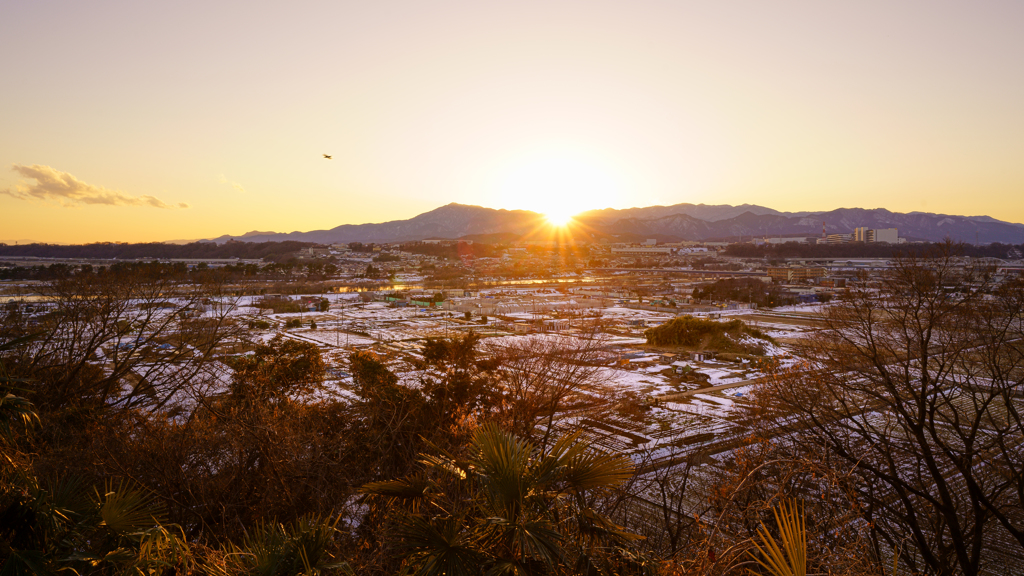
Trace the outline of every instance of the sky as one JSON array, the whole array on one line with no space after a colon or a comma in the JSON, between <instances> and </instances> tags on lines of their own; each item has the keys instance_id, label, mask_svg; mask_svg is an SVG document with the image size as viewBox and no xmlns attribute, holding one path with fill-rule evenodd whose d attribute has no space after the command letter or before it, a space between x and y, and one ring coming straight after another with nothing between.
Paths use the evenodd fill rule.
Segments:
<instances>
[{"instance_id":1,"label":"sky","mask_svg":"<svg viewBox=\"0 0 1024 576\"><path fill-rule=\"evenodd\" d=\"M1024 1L873 1L843 2L797 1L409 1L60 1L0 2L0 241L27 240L60 243L159 241L237 235L253 230L285 232L404 219L451 202L556 213L677 203L757 204L788 212L853 207L989 216L1024 223Z\"/></svg>"}]
</instances>

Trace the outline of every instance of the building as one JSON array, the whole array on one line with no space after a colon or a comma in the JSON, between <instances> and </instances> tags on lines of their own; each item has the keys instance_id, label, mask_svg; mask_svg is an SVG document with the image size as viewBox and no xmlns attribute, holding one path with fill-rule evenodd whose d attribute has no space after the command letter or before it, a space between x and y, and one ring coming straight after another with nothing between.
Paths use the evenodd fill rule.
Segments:
<instances>
[{"instance_id":1,"label":"building","mask_svg":"<svg viewBox=\"0 0 1024 576\"><path fill-rule=\"evenodd\" d=\"M802 243L800 244L808 243L809 239L806 237L766 237L761 241L767 244L776 245L788 243Z\"/></svg>"},{"instance_id":2,"label":"building","mask_svg":"<svg viewBox=\"0 0 1024 576\"><path fill-rule=\"evenodd\" d=\"M860 242L881 243L886 243L895 244L899 243L898 233L896 228L878 229L869 229L866 227L857 227L854 232L854 241Z\"/></svg>"},{"instance_id":3,"label":"building","mask_svg":"<svg viewBox=\"0 0 1024 576\"><path fill-rule=\"evenodd\" d=\"M842 244L852 242L854 238L854 233L838 233L836 234L830 234L822 238L817 239L819 244Z\"/></svg>"},{"instance_id":4,"label":"building","mask_svg":"<svg viewBox=\"0 0 1024 576\"><path fill-rule=\"evenodd\" d=\"M673 252L671 248L665 247L627 247L625 248L612 248L611 251L613 255L624 256L671 256Z\"/></svg>"},{"instance_id":5,"label":"building","mask_svg":"<svg viewBox=\"0 0 1024 576\"><path fill-rule=\"evenodd\" d=\"M826 276L826 272L824 268L820 267L768 267L768 274L774 282L789 283L797 281L809 280Z\"/></svg>"}]
</instances>

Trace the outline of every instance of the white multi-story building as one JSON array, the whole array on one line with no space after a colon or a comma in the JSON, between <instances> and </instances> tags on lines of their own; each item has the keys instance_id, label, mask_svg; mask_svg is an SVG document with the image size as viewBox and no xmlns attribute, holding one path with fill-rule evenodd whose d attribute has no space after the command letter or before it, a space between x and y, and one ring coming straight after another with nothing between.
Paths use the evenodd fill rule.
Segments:
<instances>
[{"instance_id":1,"label":"white multi-story building","mask_svg":"<svg viewBox=\"0 0 1024 576\"><path fill-rule=\"evenodd\" d=\"M870 229L866 227L857 227L854 232L854 241L863 242L869 242L888 243L895 244L899 243L898 232L896 228L878 229Z\"/></svg>"}]
</instances>

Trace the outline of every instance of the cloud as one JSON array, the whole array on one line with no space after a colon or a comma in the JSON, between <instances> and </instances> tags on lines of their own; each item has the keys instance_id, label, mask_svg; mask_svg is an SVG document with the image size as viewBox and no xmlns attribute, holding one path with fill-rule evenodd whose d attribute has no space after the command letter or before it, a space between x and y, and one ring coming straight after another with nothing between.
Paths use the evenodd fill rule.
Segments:
<instances>
[{"instance_id":1,"label":"cloud","mask_svg":"<svg viewBox=\"0 0 1024 576\"><path fill-rule=\"evenodd\" d=\"M14 164L12 169L25 179L34 180L34 183L21 182L12 189L0 190L0 194L5 194L21 200L34 200L55 201L66 207L84 204L123 206L147 206L165 209L186 208L191 207L186 203L169 204L151 195L133 196L82 182L72 175L44 165L35 165L25 166Z\"/></svg>"},{"instance_id":2,"label":"cloud","mask_svg":"<svg viewBox=\"0 0 1024 576\"><path fill-rule=\"evenodd\" d=\"M229 184L239 192L241 193L245 193L243 186L235 182L229 181L223 174L219 176L219 182L225 184Z\"/></svg>"}]
</instances>

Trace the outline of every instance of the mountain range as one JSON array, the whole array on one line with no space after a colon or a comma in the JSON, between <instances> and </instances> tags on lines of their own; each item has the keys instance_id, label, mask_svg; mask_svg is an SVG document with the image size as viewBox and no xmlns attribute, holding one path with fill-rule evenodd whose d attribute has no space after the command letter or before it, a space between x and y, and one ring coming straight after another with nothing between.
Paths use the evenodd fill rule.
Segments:
<instances>
[{"instance_id":1,"label":"mountain range","mask_svg":"<svg viewBox=\"0 0 1024 576\"><path fill-rule=\"evenodd\" d=\"M821 236L823 224L827 233L851 233L856 227L881 228L897 228L900 236L912 241L940 241L948 237L956 241L985 244L997 242L1011 244L1024 243L1024 224L1006 222L987 216L961 216L918 212L900 213L882 209L844 208L820 212L782 212L758 205L744 204L739 206L694 204L683 203L670 206L593 210L578 214L567 232L578 240L634 241L653 238L663 242L686 240L698 241L735 240L773 236ZM326 244L356 242L381 243L435 239L495 239L508 240L567 233L552 227L542 214L524 210L505 210L452 203L408 219L379 223L341 225L328 230L282 233L253 231L241 236L221 236L210 241L221 243L232 239L253 242L293 240Z\"/></svg>"}]
</instances>

